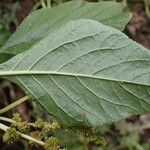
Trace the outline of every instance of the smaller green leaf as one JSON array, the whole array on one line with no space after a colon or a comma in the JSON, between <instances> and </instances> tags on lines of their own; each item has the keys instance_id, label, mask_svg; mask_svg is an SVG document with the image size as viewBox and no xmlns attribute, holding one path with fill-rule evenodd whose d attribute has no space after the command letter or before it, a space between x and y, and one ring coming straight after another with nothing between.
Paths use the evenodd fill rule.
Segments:
<instances>
[{"instance_id":1,"label":"smaller green leaf","mask_svg":"<svg viewBox=\"0 0 150 150\"><path fill-rule=\"evenodd\" d=\"M48 33L52 32L57 29L70 20L73 20L83 18L95 20L100 22L106 25L111 26L120 30L123 30L125 26L130 19L132 15L128 12L123 11L124 7L121 3L111 2L104 2L94 3L84 2L81 0L76 0L74 1L65 3L56 7L38 10L30 14L21 24L17 30L10 38L4 46L0 50L0 54L4 59L0 59L0 63L4 62L10 58L3 57L3 55L7 54L11 54L13 56L18 54L27 50L34 44L43 38Z\"/></svg>"}]
</instances>

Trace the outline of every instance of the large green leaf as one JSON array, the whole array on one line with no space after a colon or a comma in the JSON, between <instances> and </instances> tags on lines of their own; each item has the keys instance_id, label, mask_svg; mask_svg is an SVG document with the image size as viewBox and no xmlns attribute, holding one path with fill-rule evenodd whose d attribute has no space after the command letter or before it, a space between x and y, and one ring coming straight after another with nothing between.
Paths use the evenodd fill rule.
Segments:
<instances>
[{"instance_id":1,"label":"large green leaf","mask_svg":"<svg viewBox=\"0 0 150 150\"><path fill-rule=\"evenodd\" d=\"M24 89L32 99L36 99L49 113L54 115L60 122L68 126L77 125L86 125L90 126L95 125L99 126L108 123L114 122L133 114L142 114L150 111L150 51L131 40L125 35L119 31L95 21L89 20L81 20L71 21L64 25L58 30L53 33L48 35L38 43L34 45L27 51L14 57L0 66L0 75L13 81Z\"/></svg>"},{"instance_id":2,"label":"large green leaf","mask_svg":"<svg viewBox=\"0 0 150 150\"><path fill-rule=\"evenodd\" d=\"M65 23L70 20L73 20L83 18L88 18L94 20L99 21L107 25L112 26L118 29L123 30L125 26L129 20L131 16L131 14L127 12L123 12L123 5L120 3L110 2L106 2L92 3L84 2L81 0L76 0L72 2L65 3L56 7L52 8L38 10L30 14L22 23L16 32L10 38L0 51L0 62L1 63L5 61L1 59L1 57L7 59L5 60L9 60L5 56L9 54L14 55L18 54L24 51L25 51L35 43L45 36L47 33L52 32L60 27Z\"/></svg>"}]
</instances>

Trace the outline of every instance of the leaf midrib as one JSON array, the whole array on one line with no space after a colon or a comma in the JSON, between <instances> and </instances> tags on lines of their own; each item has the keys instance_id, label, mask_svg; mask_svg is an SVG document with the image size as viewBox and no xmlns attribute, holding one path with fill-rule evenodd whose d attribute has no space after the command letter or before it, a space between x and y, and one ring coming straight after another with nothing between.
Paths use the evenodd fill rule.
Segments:
<instances>
[{"instance_id":1,"label":"leaf midrib","mask_svg":"<svg viewBox=\"0 0 150 150\"><path fill-rule=\"evenodd\" d=\"M89 78L102 80L111 81L123 83L133 84L137 85L150 86L149 84L141 83L134 82L130 80L126 81L128 80L123 80L108 78L103 77L99 76L95 76L83 74L71 73L63 72L47 71L0 71L0 77L12 76L27 75L58 75L67 76L78 77Z\"/></svg>"}]
</instances>

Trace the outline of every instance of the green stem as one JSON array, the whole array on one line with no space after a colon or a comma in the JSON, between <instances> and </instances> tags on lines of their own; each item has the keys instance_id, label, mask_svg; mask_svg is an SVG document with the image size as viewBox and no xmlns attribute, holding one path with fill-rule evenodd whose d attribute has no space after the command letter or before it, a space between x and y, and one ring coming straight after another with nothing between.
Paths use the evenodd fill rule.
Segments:
<instances>
[{"instance_id":1,"label":"green stem","mask_svg":"<svg viewBox=\"0 0 150 150\"><path fill-rule=\"evenodd\" d=\"M148 16L149 18L150 16L150 11L149 4L148 0L144 0L145 9L146 13Z\"/></svg>"},{"instance_id":2,"label":"green stem","mask_svg":"<svg viewBox=\"0 0 150 150\"><path fill-rule=\"evenodd\" d=\"M128 5L128 1L127 0L123 0L123 2L126 8Z\"/></svg>"},{"instance_id":3,"label":"green stem","mask_svg":"<svg viewBox=\"0 0 150 150\"><path fill-rule=\"evenodd\" d=\"M0 117L0 120L3 121L8 122L13 124L16 123L15 121L9 118L4 117Z\"/></svg>"},{"instance_id":4,"label":"green stem","mask_svg":"<svg viewBox=\"0 0 150 150\"><path fill-rule=\"evenodd\" d=\"M36 143L42 146L44 145L44 142L39 140L35 139L32 137L28 135L21 133L17 131L20 135L21 137L28 140ZM0 129L6 132L9 128L9 127L1 123L0 124Z\"/></svg>"},{"instance_id":5,"label":"green stem","mask_svg":"<svg viewBox=\"0 0 150 150\"><path fill-rule=\"evenodd\" d=\"M29 99L26 95L25 97L22 98L9 105L4 108L0 109L0 114L2 114L12 109L25 101Z\"/></svg>"},{"instance_id":6,"label":"green stem","mask_svg":"<svg viewBox=\"0 0 150 150\"><path fill-rule=\"evenodd\" d=\"M51 0L47 0L47 7L50 8L51 6Z\"/></svg>"},{"instance_id":7,"label":"green stem","mask_svg":"<svg viewBox=\"0 0 150 150\"><path fill-rule=\"evenodd\" d=\"M46 8L46 5L44 0L41 0L41 2L42 8Z\"/></svg>"},{"instance_id":8,"label":"green stem","mask_svg":"<svg viewBox=\"0 0 150 150\"><path fill-rule=\"evenodd\" d=\"M0 116L0 120L3 121L13 124L18 123L16 122L12 119L11 118L3 117ZM34 126L34 123L28 123L29 126Z\"/></svg>"},{"instance_id":9,"label":"green stem","mask_svg":"<svg viewBox=\"0 0 150 150\"><path fill-rule=\"evenodd\" d=\"M34 5L31 11L31 12L37 10L38 7L41 6L41 2L40 1Z\"/></svg>"}]
</instances>

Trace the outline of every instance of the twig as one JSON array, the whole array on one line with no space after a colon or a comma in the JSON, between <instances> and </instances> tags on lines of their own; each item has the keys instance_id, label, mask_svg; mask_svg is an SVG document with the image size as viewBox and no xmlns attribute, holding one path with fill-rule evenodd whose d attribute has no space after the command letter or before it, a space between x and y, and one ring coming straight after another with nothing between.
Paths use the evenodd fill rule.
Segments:
<instances>
[{"instance_id":1,"label":"twig","mask_svg":"<svg viewBox=\"0 0 150 150\"><path fill-rule=\"evenodd\" d=\"M9 105L4 108L0 109L0 114L2 114L8 111L17 106L25 101L29 99L28 96L26 96L22 98Z\"/></svg>"},{"instance_id":2,"label":"twig","mask_svg":"<svg viewBox=\"0 0 150 150\"><path fill-rule=\"evenodd\" d=\"M39 1L41 2L42 8L47 8L44 0Z\"/></svg>"},{"instance_id":3,"label":"twig","mask_svg":"<svg viewBox=\"0 0 150 150\"><path fill-rule=\"evenodd\" d=\"M13 124L16 123L15 121L9 118L4 117L0 117L0 120L3 121L8 122Z\"/></svg>"},{"instance_id":4,"label":"twig","mask_svg":"<svg viewBox=\"0 0 150 150\"><path fill-rule=\"evenodd\" d=\"M36 139L30 136L17 131L20 135L21 137L28 140L36 143L42 146L45 144L44 142ZM0 124L0 129L6 132L9 128L9 127L1 123Z\"/></svg>"},{"instance_id":5,"label":"twig","mask_svg":"<svg viewBox=\"0 0 150 150\"><path fill-rule=\"evenodd\" d=\"M146 13L148 16L149 18L150 16L150 11L149 4L148 0L144 0L145 9Z\"/></svg>"},{"instance_id":6,"label":"twig","mask_svg":"<svg viewBox=\"0 0 150 150\"><path fill-rule=\"evenodd\" d=\"M47 7L50 8L51 6L51 0L47 0Z\"/></svg>"},{"instance_id":7,"label":"twig","mask_svg":"<svg viewBox=\"0 0 150 150\"><path fill-rule=\"evenodd\" d=\"M14 124L18 123L13 120L13 119L5 117L0 117L0 120L3 121L8 122ZM28 123L29 126L34 126L34 124L32 123Z\"/></svg>"},{"instance_id":8,"label":"twig","mask_svg":"<svg viewBox=\"0 0 150 150\"><path fill-rule=\"evenodd\" d=\"M128 1L127 0L123 0L123 2L126 8L128 5Z\"/></svg>"}]
</instances>

